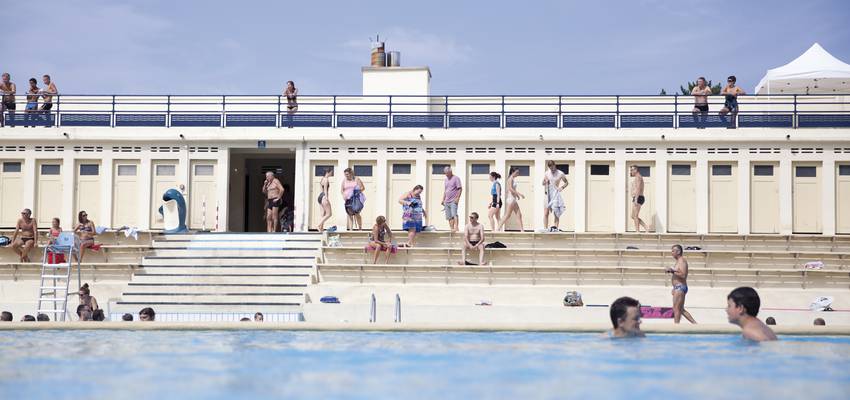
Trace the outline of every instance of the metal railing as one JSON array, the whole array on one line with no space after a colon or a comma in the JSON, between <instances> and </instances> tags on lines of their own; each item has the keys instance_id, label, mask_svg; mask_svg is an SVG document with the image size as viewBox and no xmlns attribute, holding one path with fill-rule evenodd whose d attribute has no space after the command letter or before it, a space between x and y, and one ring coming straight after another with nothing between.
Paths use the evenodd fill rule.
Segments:
<instances>
[{"instance_id":1,"label":"metal railing","mask_svg":"<svg viewBox=\"0 0 850 400\"><path fill-rule=\"evenodd\" d=\"M300 95L295 109L289 110L285 96L243 95L53 95L52 109L44 111L7 110L4 114L7 126L174 127L263 127L272 128L305 127L343 128L356 127L391 128L623 128L760 127L796 128L815 127L850 127L850 94L824 95L747 95L738 97L738 114L717 115L724 106L724 96L709 96L709 113L694 112L694 96L670 95L662 96L618 95L410 96ZM16 96L16 104L26 105L26 96Z\"/></svg>"}]
</instances>

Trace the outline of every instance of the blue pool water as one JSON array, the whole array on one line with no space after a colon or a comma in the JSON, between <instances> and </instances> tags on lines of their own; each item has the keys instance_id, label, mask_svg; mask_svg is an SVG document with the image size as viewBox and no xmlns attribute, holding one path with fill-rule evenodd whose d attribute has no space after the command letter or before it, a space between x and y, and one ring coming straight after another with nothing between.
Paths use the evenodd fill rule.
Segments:
<instances>
[{"instance_id":1,"label":"blue pool water","mask_svg":"<svg viewBox=\"0 0 850 400\"><path fill-rule=\"evenodd\" d=\"M741 399L745 398L850 399L850 337L783 337L781 342L751 345L732 335L654 335L642 340L607 340L593 334L548 333L444 333L298 332L264 331L0 331L0 399L166 399L307 398L402 399L483 398L506 399L590 398L668 399L679 400L694 398Z\"/></svg>"}]
</instances>

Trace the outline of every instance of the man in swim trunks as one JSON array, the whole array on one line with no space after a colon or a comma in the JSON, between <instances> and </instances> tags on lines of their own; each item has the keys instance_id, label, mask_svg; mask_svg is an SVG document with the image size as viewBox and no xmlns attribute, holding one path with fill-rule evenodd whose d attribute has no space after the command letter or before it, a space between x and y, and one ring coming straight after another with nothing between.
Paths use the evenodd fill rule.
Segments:
<instances>
[{"instance_id":1,"label":"man in swim trunks","mask_svg":"<svg viewBox=\"0 0 850 400\"><path fill-rule=\"evenodd\" d=\"M58 90L55 84L51 81L51 77L45 73L42 80L45 86L45 89L41 91L43 103L40 109L43 113L45 119L49 120L49 112L52 108L53 103L52 101L53 95L58 95Z\"/></svg>"},{"instance_id":2,"label":"man in swim trunks","mask_svg":"<svg viewBox=\"0 0 850 400\"><path fill-rule=\"evenodd\" d=\"M639 216L640 211L642 206L645 202L644 191L644 182L638 167L635 165L630 166L630 176L633 177L630 193L631 195L631 219L634 221L636 233L640 233L640 227L643 226L645 232L648 232L648 227L645 223Z\"/></svg>"},{"instance_id":3,"label":"man in swim trunks","mask_svg":"<svg viewBox=\"0 0 850 400\"><path fill-rule=\"evenodd\" d=\"M462 185L459 177L453 175L451 167L447 166L444 169L444 173L446 177L444 188L444 196L441 203L445 208L445 216L448 221L452 233L457 232L459 223L458 218L458 205L462 192Z\"/></svg>"},{"instance_id":4,"label":"man in swim trunks","mask_svg":"<svg viewBox=\"0 0 850 400\"><path fill-rule=\"evenodd\" d=\"M759 320L757 316L760 306L760 299L757 292L752 287L739 287L730 292L727 298L727 317L729 322L742 328L742 334L745 339L759 342L764 341L773 341L778 339L773 331L766 325Z\"/></svg>"},{"instance_id":5,"label":"man in swim trunks","mask_svg":"<svg viewBox=\"0 0 850 400\"><path fill-rule=\"evenodd\" d=\"M567 187L569 183L564 172L558 169L554 160L547 161L547 170L544 174L543 185L545 187L547 203L544 209L544 227L548 227L548 218L551 210L554 218L553 224L549 229L550 232L557 232L559 229L559 219L565 210L565 203L560 193Z\"/></svg>"},{"instance_id":6,"label":"man in swim trunks","mask_svg":"<svg viewBox=\"0 0 850 400\"><path fill-rule=\"evenodd\" d=\"M35 117L34 116L38 109L38 100L40 92L41 92L37 85L37 82L35 78L29 78L29 84L30 86L27 92L26 98L27 102L25 108L25 120L28 122L32 121ZM29 127L33 125L25 125L25 127Z\"/></svg>"},{"instance_id":7,"label":"man in swim trunks","mask_svg":"<svg viewBox=\"0 0 850 400\"><path fill-rule=\"evenodd\" d=\"M36 244L37 230L36 221L32 218L32 214L31 210L27 208L22 210L21 214L21 218L18 219L13 237L11 241L13 251L18 254L21 262L30 262L28 255L30 251ZM20 232L20 239L18 236Z\"/></svg>"},{"instance_id":8,"label":"man in swim trunks","mask_svg":"<svg viewBox=\"0 0 850 400\"><path fill-rule=\"evenodd\" d=\"M720 110L719 114L722 120L726 123L726 115L730 113L732 114L732 118L728 122L727 129L735 129L736 127L735 117L738 113L739 110L737 96L746 94L741 88L736 86L736 77L733 75L727 78L727 85L721 90L721 94L725 96L724 107Z\"/></svg>"},{"instance_id":9,"label":"man in swim trunks","mask_svg":"<svg viewBox=\"0 0 850 400\"><path fill-rule=\"evenodd\" d=\"M282 185L279 180L275 177L273 172L268 171L263 186L262 191L266 196L266 214L267 232L272 233L277 232L279 224L278 213L279 215L279 210L283 203L283 198L284 190Z\"/></svg>"},{"instance_id":10,"label":"man in swim trunks","mask_svg":"<svg viewBox=\"0 0 850 400\"><path fill-rule=\"evenodd\" d=\"M697 129L703 129L705 128L704 124L709 110L708 101L708 96L712 94L711 88L706 86L706 81L704 77L699 77L697 80L697 86L692 89L690 94L694 96L694 102L693 115L694 119L697 123Z\"/></svg>"},{"instance_id":11,"label":"man in swim trunks","mask_svg":"<svg viewBox=\"0 0 850 400\"><path fill-rule=\"evenodd\" d=\"M645 337L645 334L640 330L641 318L640 304L637 300L630 297L622 297L615 300L611 305L609 309L610 319L614 328L606 333L608 338L634 338Z\"/></svg>"},{"instance_id":12,"label":"man in swim trunks","mask_svg":"<svg viewBox=\"0 0 850 400\"><path fill-rule=\"evenodd\" d=\"M16 107L15 101L16 87L14 83L10 81L10 73L3 73L0 79L0 94L2 94L2 101L0 101L0 126L4 126L5 116L6 111L9 110L10 114L13 114Z\"/></svg>"},{"instance_id":13,"label":"man in swim trunks","mask_svg":"<svg viewBox=\"0 0 850 400\"><path fill-rule=\"evenodd\" d=\"M683 249L681 245L677 244L672 246L671 250L671 254L676 262L674 266L666 270L666 272L672 274L671 279L673 288L671 293L673 297L673 307L674 323L678 324L682 316L695 325L696 321L694 319L684 307L686 295L688 291L687 281L688 271L688 263L683 254Z\"/></svg>"},{"instance_id":14,"label":"man in swim trunks","mask_svg":"<svg viewBox=\"0 0 850 400\"><path fill-rule=\"evenodd\" d=\"M472 212L469 217L469 222L466 226L463 238L462 255L462 260L457 264L462 265L466 265L466 255L467 249L472 250L479 249L479 256L478 265L484 265L484 239L485 241L483 225L478 222L479 215L475 212Z\"/></svg>"}]
</instances>

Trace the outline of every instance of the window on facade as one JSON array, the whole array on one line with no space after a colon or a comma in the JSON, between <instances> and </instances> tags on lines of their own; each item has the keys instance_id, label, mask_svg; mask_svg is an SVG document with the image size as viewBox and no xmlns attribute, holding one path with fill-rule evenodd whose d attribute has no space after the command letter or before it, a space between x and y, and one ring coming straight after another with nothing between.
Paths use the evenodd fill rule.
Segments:
<instances>
[{"instance_id":1,"label":"window on facade","mask_svg":"<svg viewBox=\"0 0 850 400\"><path fill-rule=\"evenodd\" d=\"M137 174L137 166L135 165L118 165L117 168L117 175L120 176L136 176Z\"/></svg>"},{"instance_id":2,"label":"window on facade","mask_svg":"<svg viewBox=\"0 0 850 400\"><path fill-rule=\"evenodd\" d=\"M795 177L817 177L817 168L813 166L797 166L795 169Z\"/></svg>"},{"instance_id":3,"label":"window on facade","mask_svg":"<svg viewBox=\"0 0 850 400\"><path fill-rule=\"evenodd\" d=\"M407 163L403 163L405 164L392 164L392 174L397 175L407 175L411 174L412 169L412 165Z\"/></svg>"},{"instance_id":4,"label":"window on facade","mask_svg":"<svg viewBox=\"0 0 850 400\"><path fill-rule=\"evenodd\" d=\"M715 176L731 176L732 174L732 166L730 165L712 165L712 175Z\"/></svg>"},{"instance_id":5,"label":"window on facade","mask_svg":"<svg viewBox=\"0 0 850 400\"><path fill-rule=\"evenodd\" d=\"M198 164L194 166L194 175L197 176L213 176L214 174L214 165L210 164Z\"/></svg>"},{"instance_id":6,"label":"window on facade","mask_svg":"<svg viewBox=\"0 0 850 400\"><path fill-rule=\"evenodd\" d=\"M530 166L526 165L513 165L508 169L513 168L520 170L519 171L519 176L530 176Z\"/></svg>"},{"instance_id":7,"label":"window on facade","mask_svg":"<svg viewBox=\"0 0 850 400\"><path fill-rule=\"evenodd\" d=\"M488 164L471 164L471 174L474 175L486 175L490 173L490 165Z\"/></svg>"},{"instance_id":8,"label":"window on facade","mask_svg":"<svg viewBox=\"0 0 850 400\"><path fill-rule=\"evenodd\" d=\"M569 165L570 164L556 164L556 169L560 170L562 172L566 175L569 175L570 170Z\"/></svg>"},{"instance_id":9,"label":"window on facade","mask_svg":"<svg viewBox=\"0 0 850 400\"><path fill-rule=\"evenodd\" d=\"M432 164L432 175L440 175L444 174L444 168L446 167L450 167L450 165L448 164Z\"/></svg>"},{"instance_id":10,"label":"window on facade","mask_svg":"<svg viewBox=\"0 0 850 400\"><path fill-rule=\"evenodd\" d=\"M771 165L754 165L753 168L753 175L756 176L772 176L774 175L773 166Z\"/></svg>"},{"instance_id":11,"label":"window on facade","mask_svg":"<svg viewBox=\"0 0 850 400\"><path fill-rule=\"evenodd\" d=\"M79 174L82 176L95 176L99 175L99 164L80 164L79 169Z\"/></svg>"},{"instance_id":12,"label":"window on facade","mask_svg":"<svg viewBox=\"0 0 850 400\"><path fill-rule=\"evenodd\" d=\"M21 162L4 162L3 165L2 171L5 173L20 173L22 168L22 166Z\"/></svg>"},{"instance_id":13,"label":"window on facade","mask_svg":"<svg viewBox=\"0 0 850 400\"><path fill-rule=\"evenodd\" d=\"M678 176L687 176L691 175L691 165L689 164L675 164L671 165L671 175Z\"/></svg>"},{"instance_id":14,"label":"window on facade","mask_svg":"<svg viewBox=\"0 0 850 400\"><path fill-rule=\"evenodd\" d=\"M156 165L155 170L155 175L158 176L175 176L176 174L176 167L177 166L173 165L163 164L165 165Z\"/></svg>"},{"instance_id":15,"label":"window on facade","mask_svg":"<svg viewBox=\"0 0 850 400\"><path fill-rule=\"evenodd\" d=\"M373 176L373 167L370 165L354 165L353 168L354 174L357 176L369 177Z\"/></svg>"},{"instance_id":16,"label":"window on facade","mask_svg":"<svg viewBox=\"0 0 850 400\"><path fill-rule=\"evenodd\" d=\"M609 175L610 171L610 165L604 164L599 165L591 164L590 171L590 175L595 175L600 176L605 175Z\"/></svg>"},{"instance_id":17,"label":"window on facade","mask_svg":"<svg viewBox=\"0 0 850 400\"><path fill-rule=\"evenodd\" d=\"M314 176L319 177L323 177L325 173L326 170L330 170L332 173L334 170L334 166L332 165L316 165L314 169Z\"/></svg>"},{"instance_id":18,"label":"window on facade","mask_svg":"<svg viewBox=\"0 0 850 400\"><path fill-rule=\"evenodd\" d=\"M60 175L61 168L59 164L42 164L40 167L41 172L40 170L41 175Z\"/></svg>"}]
</instances>

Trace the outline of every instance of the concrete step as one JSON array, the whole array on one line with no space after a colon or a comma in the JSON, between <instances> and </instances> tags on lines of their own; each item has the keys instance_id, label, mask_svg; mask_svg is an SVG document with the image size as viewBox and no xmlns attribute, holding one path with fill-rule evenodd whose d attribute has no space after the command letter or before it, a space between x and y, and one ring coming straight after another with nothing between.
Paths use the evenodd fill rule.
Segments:
<instances>
[{"instance_id":1,"label":"concrete step","mask_svg":"<svg viewBox=\"0 0 850 400\"><path fill-rule=\"evenodd\" d=\"M145 274L172 274L195 275L218 275L241 274L308 274L313 272L313 268L309 266L279 266L270 265L266 266L229 266L225 267L221 266L151 266L145 267Z\"/></svg>"},{"instance_id":2,"label":"concrete step","mask_svg":"<svg viewBox=\"0 0 850 400\"><path fill-rule=\"evenodd\" d=\"M266 257L243 257L235 256L207 258L201 257L182 257L160 256L145 257L142 261L142 266L176 265L195 266L216 266L239 265L274 265L297 266L311 266L315 264L315 257L303 256L292 257L290 256Z\"/></svg>"},{"instance_id":3,"label":"concrete step","mask_svg":"<svg viewBox=\"0 0 850 400\"><path fill-rule=\"evenodd\" d=\"M117 301L110 309L110 314L133 313L138 313L139 310L145 307L152 307L157 314L164 313L249 313L260 312L264 313L283 312L301 312L301 304L267 303L217 304L200 304L196 303L178 304L164 304L146 303L130 301L129 302Z\"/></svg>"},{"instance_id":4,"label":"concrete step","mask_svg":"<svg viewBox=\"0 0 850 400\"><path fill-rule=\"evenodd\" d=\"M304 291L307 285L306 283L298 284L265 284L261 283L245 284L215 283L188 283L184 284L158 283L145 283L131 282L125 290L125 294L156 293L218 293L227 294L250 293L300 293Z\"/></svg>"},{"instance_id":5,"label":"concrete step","mask_svg":"<svg viewBox=\"0 0 850 400\"><path fill-rule=\"evenodd\" d=\"M193 249L206 248L232 248L241 249L254 248L283 247L300 249L304 248L309 249L319 249L322 241L318 240L282 240L238 241L229 240L213 241L209 240L201 241L184 240L164 241L155 240L151 247L158 249L171 248Z\"/></svg>"},{"instance_id":6,"label":"concrete step","mask_svg":"<svg viewBox=\"0 0 850 400\"><path fill-rule=\"evenodd\" d=\"M305 284L310 282L309 274L305 273L292 273L288 272L256 274L241 273L237 270L229 274L209 274L205 275L197 274L154 274L146 273L142 274L138 273L133 276L131 283L148 284L255 284L259 283L268 284Z\"/></svg>"},{"instance_id":7,"label":"concrete step","mask_svg":"<svg viewBox=\"0 0 850 400\"><path fill-rule=\"evenodd\" d=\"M238 257L242 258L247 257L316 257L320 252L316 249L302 249L283 247L264 247L251 249L243 248L210 248L206 249L200 248L185 249L175 248L160 248L152 250L145 258L162 257L199 258L205 258Z\"/></svg>"},{"instance_id":8,"label":"concrete step","mask_svg":"<svg viewBox=\"0 0 850 400\"><path fill-rule=\"evenodd\" d=\"M155 240L160 241L184 240L201 241L218 241L222 240L235 241L268 240L316 240L322 238L322 234L316 233L299 232L293 233L201 233L194 234L190 233L184 234L169 234L156 237Z\"/></svg>"},{"instance_id":9,"label":"concrete step","mask_svg":"<svg viewBox=\"0 0 850 400\"><path fill-rule=\"evenodd\" d=\"M152 304L171 303L216 304L253 303L302 303L304 298L303 293L272 294L266 293L244 294L246 293L228 295L218 294L203 294L191 293L183 294L179 293L145 294L124 293L120 301L125 302L150 303Z\"/></svg>"}]
</instances>

